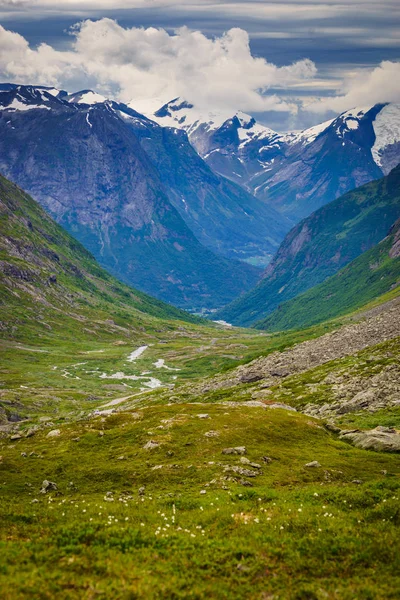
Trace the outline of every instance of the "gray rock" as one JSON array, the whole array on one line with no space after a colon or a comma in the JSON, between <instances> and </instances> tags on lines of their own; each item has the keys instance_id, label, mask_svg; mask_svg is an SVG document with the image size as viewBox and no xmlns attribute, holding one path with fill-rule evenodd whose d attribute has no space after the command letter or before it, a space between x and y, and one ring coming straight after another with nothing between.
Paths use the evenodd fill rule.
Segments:
<instances>
[{"instance_id":1,"label":"gray rock","mask_svg":"<svg viewBox=\"0 0 400 600\"><path fill-rule=\"evenodd\" d=\"M11 436L10 435L10 440L13 441L17 441L21 439L22 439L22 435L21 435L17 433L18 434L15 434Z\"/></svg>"},{"instance_id":2,"label":"gray rock","mask_svg":"<svg viewBox=\"0 0 400 600\"><path fill-rule=\"evenodd\" d=\"M248 465L256 469L261 469L261 465L258 464L250 461L250 460L243 456L240 459L240 463Z\"/></svg>"},{"instance_id":3,"label":"gray rock","mask_svg":"<svg viewBox=\"0 0 400 600\"><path fill-rule=\"evenodd\" d=\"M262 380L265 376L261 373L257 372L246 372L242 374L241 374L238 380L242 383L253 383Z\"/></svg>"},{"instance_id":4,"label":"gray rock","mask_svg":"<svg viewBox=\"0 0 400 600\"><path fill-rule=\"evenodd\" d=\"M159 443L156 442L152 440L150 440L142 447L147 450L151 450L156 448L159 447Z\"/></svg>"},{"instance_id":5,"label":"gray rock","mask_svg":"<svg viewBox=\"0 0 400 600\"><path fill-rule=\"evenodd\" d=\"M310 468L317 468L321 467L320 463L319 462L315 460L315 461L310 462L305 465L305 467Z\"/></svg>"},{"instance_id":6,"label":"gray rock","mask_svg":"<svg viewBox=\"0 0 400 600\"><path fill-rule=\"evenodd\" d=\"M255 477L259 474L255 471L251 471L253 470L243 468L239 466L228 466L224 468L225 473L226 472L233 472L245 477Z\"/></svg>"},{"instance_id":7,"label":"gray rock","mask_svg":"<svg viewBox=\"0 0 400 600\"><path fill-rule=\"evenodd\" d=\"M400 452L400 435L395 429L379 426L374 429L363 431L358 430L342 431L339 437L344 441L346 441L358 448L383 452Z\"/></svg>"},{"instance_id":8,"label":"gray rock","mask_svg":"<svg viewBox=\"0 0 400 600\"><path fill-rule=\"evenodd\" d=\"M262 457L262 461L266 463L266 464L270 464L272 461L273 460L269 457L267 456L263 456L265 457Z\"/></svg>"},{"instance_id":9,"label":"gray rock","mask_svg":"<svg viewBox=\"0 0 400 600\"><path fill-rule=\"evenodd\" d=\"M139 496L141 496L145 495L145 487L143 486L139 488L138 492Z\"/></svg>"},{"instance_id":10,"label":"gray rock","mask_svg":"<svg viewBox=\"0 0 400 600\"><path fill-rule=\"evenodd\" d=\"M214 431L213 430L206 432L204 435L209 438L215 437L219 437L219 435L220 435L218 431Z\"/></svg>"},{"instance_id":11,"label":"gray rock","mask_svg":"<svg viewBox=\"0 0 400 600\"><path fill-rule=\"evenodd\" d=\"M251 482L244 479L240 479L242 480L239 480L239 484L240 484L247 487L253 487L253 484Z\"/></svg>"},{"instance_id":12,"label":"gray rock","mask_svg":"<svg viewBox=\"0 0 400 600\"><path fill-rule=\"evenodd\" d=\"M52 482L48 480L44 480L42 484L42 487L40 491L41 493L45 494L50 491L57 491L58 488L57 487L56 483Z\"/></svg>"},{"instance_id":13,"label":"gray rock","mask_svg":"<svg viewBox=\"0 0 400 600\"><path fill-rule=\"evenodd\" d=\"M209 418L209 414L199 414L197 415L199 419L207 419Z\"/></svg>"},{"instance_id":14,"label":"gray rock","mask_svg":"<svg viewBox=\"0 0 400 600\"><path fill-rule=\"evenodd\" d=\"M226 448L222 450L222 453L228 455L232 454L237 455L242 455L246 454L246 448L243 446L239 446L241 447Z\"/></svg>"},{"instance_id":15,"label":"gray rock","mask_svg":"<svg viewBox=\"0 0 400 600\"><path fill-rule=\"evenodd\" d=\"M329 431L335 433L340 433L341 431L341 429L331 422L328 422L324 424L324 427Z\"/></svg>"},{"instance_id":16,"label":"gray rock","mask_svg":"<svg viewBox=\"0 0 400 600\"><path fill-rule=\"evenodd\" d=\"M297 410L293 407L289 405L282 403L275 403L271 404L267 404L266 407L272 409L279 409L297 412Z\"/></svg>"},{"instance_id":17,"label":"gray rock","mask_svg":"<svg viewBox=\"0 0 400 600\"><path fill-rule=\"evenodd\" d=\"M54 429L49 432L46 437L56 437L60 436L61 432L59 429Z\"/></svg>"}]
</instances>

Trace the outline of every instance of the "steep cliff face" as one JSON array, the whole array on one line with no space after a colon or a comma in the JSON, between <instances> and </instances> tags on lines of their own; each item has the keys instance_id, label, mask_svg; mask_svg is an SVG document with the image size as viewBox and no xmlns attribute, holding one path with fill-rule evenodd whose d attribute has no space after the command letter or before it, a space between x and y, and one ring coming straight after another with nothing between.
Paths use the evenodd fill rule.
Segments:
<instances>
[{"instance_id":1,"label":"steep cliff face","mask_svg":"<svg viewBox=\"0 0 400 600\"><path fill-rule=\"evenodd\" d=\"M35 88L18 87L0 94L0 171L28 191L60 223L89 249L102 265L124 281L157 297L183 307L191 308L220 306L254 284L258 277L258 270L248 265L218 257L200 243L170 202L159 173L141 144L133 128L129 126L112 103L77 104Z\"/></svg>"},{"instance_id":2,"label":"steep cliff face","mask_svg":"<svg viewBox=\"0 0 400 600\"><path fill-rule=\"evenodd\" d=\"M279 134L259 124L250 116L239 112L228 119L219 115L199 113L194 106L177 99L164 106L154 116L160 122L185 129L193 145L213 169L243 186L261 200L296 222L350 190L389 173L400 161L400 104L382 104L367 108L356 108L340 115L336 118L298 133Z\"/></svg>"},{"instance_id":3,"label":"steep cliff face","mask_svg":"<svg viewBox=\"0 0 400 600\"><path fill-rule=\"evenodd\" d=\"M261 282L252 290L218 313L217 317L235 324L248 325L265 318L283 302L295 297L333 275L358 256L380 242L400 215L400 165L387 176L367 184L322 207L292 229L283 242L273 260L267 268Z\"/></svg>"}]
</instances>

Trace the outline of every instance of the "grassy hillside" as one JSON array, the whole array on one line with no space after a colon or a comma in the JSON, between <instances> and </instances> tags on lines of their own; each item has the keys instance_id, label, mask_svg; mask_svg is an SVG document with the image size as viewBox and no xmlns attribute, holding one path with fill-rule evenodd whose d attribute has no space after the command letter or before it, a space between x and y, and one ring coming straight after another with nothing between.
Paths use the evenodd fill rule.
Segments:
<instances>
[{"instance_id":1,"label":"grassy hillside","mask_svg":"<svg viewBox=\"0 0 400 600\"><path fill-rule=\"evenodd\" d=\"M144 326L153 329L160 327L160 319L167 321L176 320L198 323L199 319L169 305L148 296L121 283L99 266L89 252L50 218L36 202L16 186L0 176L0 279L1 331L3 339L34 340L38 335L43 341L50 339L74 340L79 334L79 339L106 339L114 328L139 333Z\"/></svg>"},{"instance_id":2,"label":"grassy hillside","mask_svg":"<svg viewBox=\"0 0 400 600\"><path fill-rule=\"evenodd\" d=\"M354 311L393 289L393 295L400 294L400 224L399 220L391 230L390 235L378 245L366 252L342 269L338 273L312 289L281 305L266 319L255 324L256 328L274 331L304 328Z\"/></svg>"},{"instance_id":3,"label":"grassy hillside","mask_svg":"<svg viewBox=\"0 0 400 600\"><path fill-rule=\"evenodd\" d=\"M275 257L267 269L261 282L253 289L217 313L216 317L241 326L248 326L267 317L282 303L293 298L324 281L360 255L384 239L390 228L400 216L400 164L388 176L365 185L341 197L318 210L290 231L282 243Z\"/></svg>"},{"instance_id":4,"label":"grassy hillside","mask_svg":"<svg viewBox=\"0 0 400 600\"><path fill-rule=\"evenodd\" d=\"M85 412L67 420L53 412L50 422L38 421L33 435L25 436L36 420L21 424L19 439L0 438L0 552L2 557L0 584L4 600L32 598L90 599L96 597L119 599L193 598L306 600L394 600L400 596L399 527L400 464L398 455L356 449L322 427L322 421L301 413L246 403L246 389L225 390L224 402L216 392L197 398L170 397L158 403L154 394L113 414ZM359 370L365 378L396 363L399 355L398 340L286 379L272 389L272 398L300 407L308 401L335 402L335 385L327 386L328 377ZM399 408L366 416L371 424L399 424ZM362 415L344 415L351 427L364 425ZM55 483L58 488L40 493L44 479ZM244 447L243 454L224 454L223 449ZM318 461L320 467L306 467L312 461ZM257 383L259 393L267 392ZM58 435L48 436L56 428Z\"/></svg>"}]
</instances>

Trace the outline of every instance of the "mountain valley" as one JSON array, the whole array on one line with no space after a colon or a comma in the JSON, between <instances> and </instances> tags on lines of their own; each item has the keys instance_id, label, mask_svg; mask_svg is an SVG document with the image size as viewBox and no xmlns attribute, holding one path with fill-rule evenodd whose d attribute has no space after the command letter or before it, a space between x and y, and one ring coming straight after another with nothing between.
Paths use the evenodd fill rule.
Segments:
<instances>
[{"instance_id":1,"label":"mountain valley","mask_svg":"<svg viewBox=\"0 0 400 600\"><path fill-rule=\"evenodd\" d=\"M193 123L186 133L168 113L157 116L162 125L89 89L70 94L52 87L0 85L0 208L0 586L2 599L131 599L322 600L394 600L399 597L400 391L400 174L397 129L386 118L393 104L341 116L332 122L284 139L241 113L214 128ZM258 157L264 154L273 182L268 192ZM177 119L194 109L175 100ZM182 309L211 312L209 321ZM261 186L258 197L247 183L254 178Z\"/></svg>"}]
</instances>

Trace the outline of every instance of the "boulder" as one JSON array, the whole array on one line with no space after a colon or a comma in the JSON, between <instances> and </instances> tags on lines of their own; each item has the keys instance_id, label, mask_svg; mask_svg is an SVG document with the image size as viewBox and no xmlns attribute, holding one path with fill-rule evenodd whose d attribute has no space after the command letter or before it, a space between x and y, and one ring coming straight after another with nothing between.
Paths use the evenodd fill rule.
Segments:
<instances>
[{"instance_id":1,"label":"boulder","mask_svg":"<svg viewBox=\"0 0 400 600\"><path fill-rule=\"evenodd\" d=\"M52 482L48 480L44 480L42 484L42 487L40 491L41 493L45 494L50 491L57 491L58 488L57 487L56 483Z\"/></svg>"},{"instance_id":2,"label":"boulder","mask_svg":"<svg viewBox=\"0 0 400 600\"><path fill-rule=\"evenodd\" d=\"M246 448L243 446L239 446L241 447L226 448L222 450L222 453L225 454L230 455L228 454L240 455L244 455L246 452Z\"/></svg>"},{"instance_id":3,"label":"boulder","mask_svg":"<svg viewBox=\"0 0 400 600\"><path fill-rule=\"evenodd\" d=\"M266 404L266 407L272 409L280 409L284 410L297 412L295 408L289 405L282 403L274 403L270 404Z\"/></svg>"},{"instance_id":4,"label":"boulder","mask_svg":"<svg viewBox=\"0 0 400 600\"><path fill-rule=\"evenodd\" d=\"M340 433L339 437L344 441L346 441L352 444L356 447L368 450L372 450L382 452L400 452L400 434L395 429L379 426L374 429L362 431L360 430L345 430Z\"/></svg>"},{"instance_id":5,"label":"boulder","mask_svg":"<svg viewBox=\"0 0 400 600\"><path fill-rule=\"evenodd\" d=\"M46 437L56 437L60 436L61 432L59 429L54 429L49 432Z\"/></svg>"}]
</instances>

